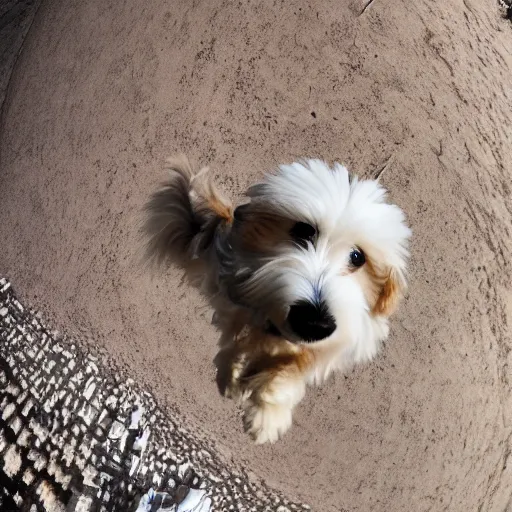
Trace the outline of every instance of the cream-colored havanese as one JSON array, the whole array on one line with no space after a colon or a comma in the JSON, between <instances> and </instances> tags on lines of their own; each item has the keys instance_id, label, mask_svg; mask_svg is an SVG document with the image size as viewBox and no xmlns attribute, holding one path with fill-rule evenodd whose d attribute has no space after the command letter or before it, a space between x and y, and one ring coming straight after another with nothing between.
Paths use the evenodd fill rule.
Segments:
<instances>
[{"instance_id":1,"label":"cream-colored havanese","mask_svg":"<svg viewBox=\"0 0 512 512\"><path fill-rule=\"evenodd\" d=\"M385 201L386 190L375 180L359 180L338 163L331 168L321 160L307 160L281 166L247 191L247 201L236 208L214 187L206 168L195 171L185 156L168 159L169 178L146 204L143 231L146 238L146 257L153 262L179 265L208 298L214 310L214 322L221 331L220 346L216 360L218 385L224 394L241 400L246 430L257 443L274 442L291 426L293 409L305 395L306 384L321 383L331 372L373 359L388 334L388 318L394 312L406 286L405 274L410 232L401 209Z\"/></svg>"}]
</instances>

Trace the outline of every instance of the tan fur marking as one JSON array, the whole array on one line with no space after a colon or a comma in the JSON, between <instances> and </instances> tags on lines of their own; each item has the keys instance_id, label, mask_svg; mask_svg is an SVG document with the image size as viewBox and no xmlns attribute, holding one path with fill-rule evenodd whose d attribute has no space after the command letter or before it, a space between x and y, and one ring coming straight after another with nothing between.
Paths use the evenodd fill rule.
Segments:
<instances>
[{"instance_id":1,"label":"tan fur marking","mask_svg":"<svg viewBox=\"0 0 512 512\"><path fill-rule=\"evenodd\" d=\"M402 293L402 288L398 280L393 272L390 272L382 288L381 292L375 305L372 310L372 313L376 315L389 316L395 312Z\"/></svg>"},{"instance_id":2,"label":"tan fur marking","mask_svg":"<svg viewBox=\"0 0 512 512\"><path fill-rule=\"evenodd\" d=\"M302 349L300 351L291 353L281 353L276 355L272 355L267 353L263 354L249 363L243 375L243 379L250 385L254 379L260 380L262 376L266 380L271 380L278 374L291 372L302 374L311 364L313 360L313 354L306 350Z\"/></svg>"},{"instance_id":3,"label":"tan fur marking","mask_svg":"<svg viewBox=\"0 0 512 512\"><path fill-rule=\"evenodd\" d=\"M208 204L211 210L212 210L221 218L228 223L232 223L233 219L233 210L230 206L225 204L220 200L216 197L210 197Z\"/></svg>"},{"instance_id":4,"label":"tan fur marking","mask_svg":"<svg viewBox=\"0 0 512 512\"><path fill-rule=\"evenodd\" d=\"M363 291L365 297L371 309L373 310L386 280L386 274L381 271L373 263L371 259L367 257L365 265L361 268L352 270L353 274L358 281Z\"/></svg>"},{"instance_id":5,"label":"tan fur marking","mask_svg":"<svg viewBox=\"0 0 512 512\"><path fill-rule=\"evenodd\" d=\"M192 178L191 185L193 190L204 204L204 206L216 216L231 224L233 220L233 208L231 202L223 196L215 186L209 174L209 167L204 167Z\"/></svg>"},{"instance_id":6,"label":"tan fur marking","mask_svg":"<svg viewBox=\"0 0 512 512\"><path fill-rule=\"evenodd\" d=\"M363 268L355 270L355 275L361 286L373 314L381 316L389 316L394 313L398 304L403 291L402 286L394 271L388 268L384 270L379 268L367 256L367 261Z\"/></svg>"},{"instance_id":7,"label":"tan fur marking","mask_svg":"<svg viewBox=\"0 0 512 512\"><path fill-rule=\"evenodd\" d=\"M207 193L208 193L205 199L207 203L210 210L214 212L217 216L221 218L226 222L230 224L233 222L233 208L231 204L221 197L214 187L212 183L208 183Z\"/></svg>"}]
</instances>

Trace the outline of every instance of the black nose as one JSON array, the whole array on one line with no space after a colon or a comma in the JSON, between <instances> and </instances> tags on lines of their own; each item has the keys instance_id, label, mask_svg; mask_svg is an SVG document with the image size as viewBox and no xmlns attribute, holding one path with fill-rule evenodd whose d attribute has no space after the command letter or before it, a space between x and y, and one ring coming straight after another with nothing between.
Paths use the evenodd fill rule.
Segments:
<instances>
[{"instance_id":1,"label":"black nose","mask_svg":"<svg viewBox=\"0 0 512 512\"><path fill-rule=\"evenodd\" d=\"M331 335L336 328L336 324L335 320L329 312L326 304L323 302L316 304L306 301L301 301L291 306L288 316L287 321L292 331L296 334L303 340L307 342L312 342L321 340Z\"/></svg>"}]
</instances>

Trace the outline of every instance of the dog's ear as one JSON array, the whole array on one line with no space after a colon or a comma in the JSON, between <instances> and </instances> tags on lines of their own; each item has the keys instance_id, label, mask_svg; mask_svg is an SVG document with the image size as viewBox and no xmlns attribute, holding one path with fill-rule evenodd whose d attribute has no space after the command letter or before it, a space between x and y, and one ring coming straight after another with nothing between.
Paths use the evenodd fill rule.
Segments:
<instances>
[{"instance_id":1,"label":"dog's ear","mask_svg":"<svg viewBox=\"0 0 512 512\"><path fill-rule=\"evenodd\" d=\"M396 269L390 269L385 277L375 304L372 311L376 315L388 317L395 312L400 301L406 291L407 286L404 273Z\"/></svg>"},{"instance_id":2,"label":"dog's ear","mask_svg":"<svg viewBox=\"0 0 512 512\"><path fill-rule=\"evenodd\" d=\"M266 253L275 249L275 247L287 237L291 222L275 213L264 205L251 202L239 206L234 210L233 219L232 241L236 250L246 251L253 253Z\"/></svg>"}]
</instances>

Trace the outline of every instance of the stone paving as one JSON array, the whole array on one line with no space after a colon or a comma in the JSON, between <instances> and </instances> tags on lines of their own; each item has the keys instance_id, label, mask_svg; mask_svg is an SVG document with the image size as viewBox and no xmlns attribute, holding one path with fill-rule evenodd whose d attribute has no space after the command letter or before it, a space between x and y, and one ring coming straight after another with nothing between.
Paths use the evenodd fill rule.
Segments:
<instances>
[{"instance_id":1,"label":"stone paving","mask_svg":"<svg viewBox=\"0 0 512 512\"><path fill-rule=\"evenodd\" d=\"M508 19L512 21L512 0L498 0L498 1L502 15L507 19Z\"/></svg>"},{"instance_id":2,"label":"stone paving","mask_svg":"<svg viewBox=\"0 0 512 512\"><path fill-rule=\"evenodd\" d=\"M153 504L143 510L174 510L191 489L203 489L211 502L211 511L297 511L310 510L307 506L291 503L262 483L254 484L244 472L224 466L208 442L184 428L176 414L171 417L158 405L153 397L109 363L105 364L81 345L52 332L36 312L25 308L17 299L7 279L0 279L0 511L7 512L20 510L81 512L94 511L127 511L136 509L142 496L151 488L158 492Z\"/></svg>"}]
</instances>

